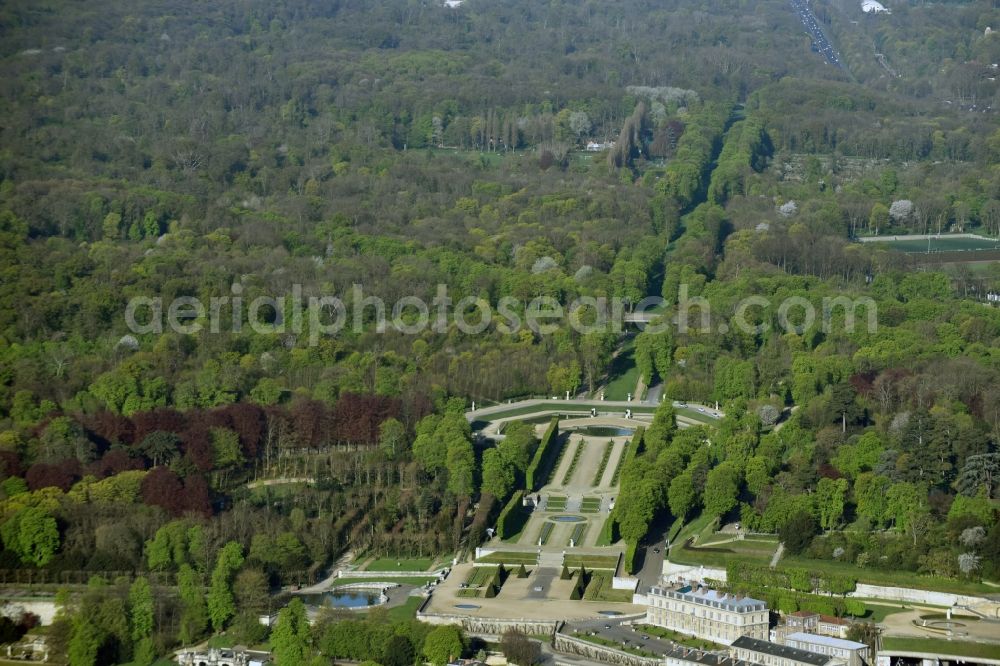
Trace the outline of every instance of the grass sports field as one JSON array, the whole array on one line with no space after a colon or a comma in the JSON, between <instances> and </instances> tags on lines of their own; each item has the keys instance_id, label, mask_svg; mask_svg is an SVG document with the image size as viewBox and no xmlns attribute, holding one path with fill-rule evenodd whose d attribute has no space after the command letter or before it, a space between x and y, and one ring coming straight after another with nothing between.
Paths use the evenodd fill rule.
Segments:
<instances>
[{"instance_id":1,"label":"grass sports field","mask_svg":"<svg viewBox=\"0 0 1000 666\"><path fill-rule=\"evenodd\" d=\"M945 252L991 250L1000 249L1000 240L984 238L956 237L943 236L926 239L908 239L901 235L897 240L871 241L907 253Z\"/></svg>"}]
</instances>

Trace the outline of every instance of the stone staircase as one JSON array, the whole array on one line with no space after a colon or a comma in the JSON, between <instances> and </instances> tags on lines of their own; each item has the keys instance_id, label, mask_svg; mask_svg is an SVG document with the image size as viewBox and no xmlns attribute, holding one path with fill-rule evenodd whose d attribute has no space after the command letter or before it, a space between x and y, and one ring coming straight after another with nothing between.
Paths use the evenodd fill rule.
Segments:
<instances>
[{"instance_id":1,"label":"stone staircase","mask_svg":"<svg viewBox=\"0 0 1000 666\"><path fill-rule=\"evenodd\" d=\"M970 612L984 620L994 622L1000 622L1000 602L992 601L985 601L974 606L965 606L964 608Z\"/></svg>"},{"instance_id":2,"label":"stone staircase","mask_svg":"<svg viewBox=\"0 0 1000 666\"><path fill-rule=\"evenodd\" d=\"M539 569L545 568L561 570L563 563L563 554L560 552L544 551L539 555L538 564Z\"/></svg>"}]
</instances>

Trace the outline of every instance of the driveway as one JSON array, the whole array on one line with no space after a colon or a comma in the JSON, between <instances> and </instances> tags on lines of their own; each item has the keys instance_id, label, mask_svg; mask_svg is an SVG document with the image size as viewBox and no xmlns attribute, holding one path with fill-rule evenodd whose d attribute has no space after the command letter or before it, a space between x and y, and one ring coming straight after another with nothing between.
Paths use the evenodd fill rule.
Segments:
<instances>
[{"instance_id":1,"label":"driveway","mask_svg":"<svg viewBox=\"0 0 1000 666\"><path fill-rule=\"evenodd\" d=\"M653 586L658 585L662 574L664 558L665 558L665 541L662 538L655 543L646 547L645 549L643 565L637 576L639 579L639 592L643 593ZM660 550L659 554L653 551Z\"/></svg>"},{"instance_id":2,"label":"driveway","mask_svg":"<svg viewBox=\"0 0 1000 666\"><path fill-rule=\"evenodd\" d=\"M530 587L528 592L527 597L531 599L546 599L552 583L561 572L555 569L543 568L539 568L535 574L533 579L530 583Z\"/></svg>"}]
</instances>

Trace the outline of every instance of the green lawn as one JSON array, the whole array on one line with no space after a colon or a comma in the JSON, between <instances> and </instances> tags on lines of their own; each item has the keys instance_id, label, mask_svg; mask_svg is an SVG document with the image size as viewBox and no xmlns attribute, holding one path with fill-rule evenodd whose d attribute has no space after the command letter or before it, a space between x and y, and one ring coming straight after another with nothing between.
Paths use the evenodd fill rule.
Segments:
<instances>
[{"instance_id":1,"label":"green lawn","mask_svg":"<svg viewBox=\"0 0 1000 666\"><path fill-rule=\"evenodd\" d=\"M980 583L927 576L905 571L890 571L874 569L862 569L852 564L830 560L818 560L801 557L787 556L778 563L778 570L803 568L816 572L848 576L854 578L860 583L979 595L995 593L995 589ZM684 528L669 552L669 560L678 564L699 565L722 568L735 561L768 564L774 551L774 545L760 541L738 541L710 546L684 547L685 540L698 531L695 525L692 529Z\"/></svg>"},{"instance_id":2,"label":"green lawn","mask_svg":"<svg viewBox=\"0 0 1000 666\"><path fill-rule=\"evenodd\" d=\"M707 425L718 425L721 419L716 419L698 411L692 408L679 407L675 407L675 414L700 423Z\"/></svg>"},{"instance_id":3,"label":"green lawn","mask_svg":"<svg viewBox=\"0 0 1000 666\"><path fill-rule=\"evenodd\" d=\"M887 616L907 611L901 606L896 606L873 603L865 602L865 605L868 609L870 613L862 619L877 623L883 622Z\"/></svg>"},{"instance_id":4,"label":"green lawn","mask_svg":"<svg viewBox=\"0 0 1000 666\"><path fill-rule=\"evenodd\" d=\"M860 583L976 595L993 594L996 589L981 583L926 576L906 571L889 571L873 569L862 569L849 563L827 560L818 560L799 557L787 556L778 563L778 570L802 568L815 572L853 577ZM759 565L769 564L777 543L766 539L752 539L723 543L702 537L699 547L684 547L685 540L696 534L705 534L710 523L699 529L701 518L679 530L680 534L671 541L673 545L668 554L669 561L680 564L701 565L723 569L733 562L748 562ZM896 611L889 607L885 615Z\"/></svg>"},{"instance_id":5,"label":"green lawn","mask_svg":"<svg viewBox=\"0 0 1000 666\"><path fill-rule=\"evenodd\" d=\"M733 561L747 561L759 564L768 564L777 547L777 538L749 538L742 540L727 541L732 536L715 532L716 521L707 516L700 516L677 531L676 523L671 531L670 542L672 546L668 555L669 560L680 564L703 565L724 568ZM695 536L696 546L686 547L687 540Z\"/></svg>"},{"instance_id":6,"label":"green lawn","mask_svg":"<svg viewBox=\"0 0 1000 666\"><path fill-rule=\"evenodd\" d=\"M585 497L581 503L581 512L586 513L595 513L600 510L601 502L601 498Z\"/></svg>"},{"instance_id":7,"label":"green lawn","mask_svg":"<svg viewBox=\"0 0 1000 666\"><path fill-rule=\"evenodd\" d=\"M668 542L671 546L667 558L673 560L675 551L679 554L684 544L690 539L694 538L694 543L699 544L704 540L712 539L717 521L710 516L700 515L686 523L674 522L668 534Z\"/></svg>"},{"instance_id":8,"label":"green lawn","mask_svg":"<svg viewBox=\"0 0 1000 666\"><path fill-rule=\"evenodd\" d=\"M739 551L728 548L729 544L713 548L686 548L681 545L673 547L669 554L669 560L677 564L696 565L702 565L716 568L725 569L731 562L749 562L755 564L768 564L771 558L771 554L752 551Z\"/></svg>"},{"instance_id":9,"label":"green lawn","mask_svg":"<svg viewBox=\"0 0 1000 666\"><path fill-rule=\"evenodd\" d=\"M710 536L699 539L699 547L728 547L733 549L742 551L769 550L773 553L776 549L779 542L777 536L745 537L744 539L733 541L733 535L729 533L716 532Z\"/></svg>"},{"instance_id":10,"label":"green lawn","mask_svg":"<svg viewBox=\"0 0 1000 666\"><path fill-rule=\"evenodd\" d=\"M485 585L491 581L495 575L497 570L497 566L477 566L472 569L464 582L470 587L480 587Z\"/></svg>"},{"instance_id":11,"label":"green lawn","mask_svg":"<svg viewBox=\"0 0 1000 666\"><path fill-rule=\"evenodd\" d=\"M613 587L613 572L609 571L598 571L590 574L590 580L585 591L584 600L591 601L602 601L612 603L631 603L633 594L631 590L615 590Z\"/></svg>"},{"instance_id":12,"label":"green lawn","mask_svg":"<svg viewBox=\"0 0 1000 666\"><path fill-rule=\"evenodd\" d=\"M235 640L229 636L223 635L216 635L209 638L207 642L208 647L213 648L232 648L235 644Z\"/></svg>"},{"instance_id":13,"label":"green lawn","mask_svg":"<svg viewBox=\"0 0 1000 666\"><path fill-rule=\"evenodd\" d=\"M369 563L365 568L367 571L380 572L415 571L425 571L429 570L434 560L430 558L413 558L409 559L387 557L377 559Z\"/></svg>"},{"instance_id":14,"label":"green lawn","mask_svg":"<svg viewBox=\"0 0 1000 666\"><path fill-rule=\"evenodd\" d=\"M567 499L565 496L549 496L546 501L545 510L548 511L565 511Z\"/></svg>"},{"instance_id":15,"label":"green lawn","mask_svg":"<svg viewBox=\"0 0 1000 666\"><path fill-rule=\"evenodd\" d=\"M639 377L639 371L634 360L634 337L626 342L618 356L614 359L610 373L610 379L604 390L604 399L618 401L627 400L630 393L634 393ZM634 401L639 396L632 395Z\"/></svg>"},{"instance_id":16,"label":"green lawn","mask_svg":"<svg viewBox=\"0 0 1000 666\"><path fill-rule=\"evenodd\" d=\"M1000 645L990 645L986 644L946 640L941 638L918 638L884 637L883 642L883 650L922 652L947 655L988 658L1000 658Z\"/></svg>"},{"instance_id":17,"label":"green lawn","mask_svg":"<svg viewBox=\"0 0 1000 666\"><path fill-rule=\"evenodd\" d=\"M409 597L402 605L388 609L387 614L391 622L401 622L415 617L416 613L420 606L425 600L420 597Z\"/></svg>"},{"instance_id":18,"label":"green lawn","mask_svg":"<svg viewBox=\"0 0 1000 666\"><path fill-rule=\"evenodd\" d=\"M943 236L939 238L923 239L905 239L880 241L884 245L906 253L916 253L927 252L929 248L931 252L968 251L1000 249L1000 241L984 240L973 238L958 238Z\"/></svg>"},{"instance_id":19,"label":"green lawn","mask_svg":"<svg viewBox=\"0 0 1000 666\"><path fill-rule=\"evenodd\" d=\"M996 594L996 589L981 583L920 575L914 572L871 569L862 569L850 563L828 560L817 560L791 556L782 559L778 569L793 568L807 568L811 570L855 577L859 583L878 585L905 587L937 591L975 595Z\"/></svg>"},{"instance_id":20,"label":"green lawn","mask_svg":"<svg viewBox=\"0 0 1000 666\"><path fill-rule=\"evenodd\" d=\"M675 545L678 547L688 539L697 536L705 538L712 534L712 527L715 521L711 516L704 515L700 515L686 523L682 524L675 522L670 532L670 544Z\"/></svg>"},{"instance_id":21,"label":"green lawn","mask_svg":"<svg viewBox=\"0 0 1000 666\"><path fill-rule=\"evenodd\" d=\"M477 562L491 564L520 565L518 564L533 565L537 564L538 557L536 552L514 552L498 551L478 559Z\"/></svg>"},{"instance_id":22,"label":"green lawn","mask_svg":"<svg viewBox=\"0 0 1000 666\"><path fill-rule=\"evenodd\" d=\"M1000 265L1000 262L993 260L986 260L982 261L969 261L958 263L951 263L941 264L941 267L953 270L959 266L963 267L976 276L987 276L994 272L995 268Z\"/></svg>"},{"instance_id":23,"label":"green lawn","mask_svg":"<svg viewBox=\"0 0 1000 666\"><path fill-rule=\"evenodd\" d=\"M604 556L602 555L583 555L569 554L564 557L564 564L571 569L576 569L582 566L588 569L603 569L612 571L616 569L619 558L617 554Z\"/></svg>"}]
</instances>

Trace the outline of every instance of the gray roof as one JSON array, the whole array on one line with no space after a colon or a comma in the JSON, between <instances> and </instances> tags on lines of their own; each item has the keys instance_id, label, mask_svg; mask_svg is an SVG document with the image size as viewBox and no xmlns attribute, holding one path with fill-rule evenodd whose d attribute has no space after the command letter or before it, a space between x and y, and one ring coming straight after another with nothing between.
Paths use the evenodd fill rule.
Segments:
<instances>
[{"instance_id":1,"label":"gray roof","mask_svg":"<svg viewBox=\"0 0 1000 666\"><path fill-rule=\"evenodd\" d=\"M684 586L676 589L653 587L651 591L653 595L672 597L706 606L741 612L759 611L766 610L766 603L761 600L722 593L710 588Z\"/></svg>"},{"instance_id":2,"label":"gray roof","mask_svg":"<svg viewBox=\"0 0 1000 666\"><path fill-rule=\"evenodd\" d=\"M768 655L789 659L814 666L824 666L833 659L833 657L779 644L752 638L743 635L731 644L731 648L741 648Z\"/></svg>"},{"instance_id":3,"label":"gray roof","mask_svg":"<svg viewBox=\"0 0 1000 666\"><path fill-rule=\"evenodd\" d=\"M693 648L689 648L681 646L676 646L669 652L662 655L665 658L669 658L686 661L706 666L754 666L748 662L736 659L731 659L728 655L708 652Z\"/></svg>"},{"instance_id":4,"label":"gray roof","mask_svg":"<svg viewBox=\"0 0 1000 666\"><path fill-rule=\"evenodd\" d=\"M809 633L797 632L787 636L786 641L806 642L815 645L822 645L832 647L852 650L867 649L868 647L866 644L834 637L825 636Z\"/></svg>"}]
</instances>

